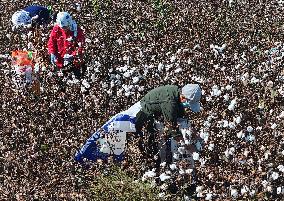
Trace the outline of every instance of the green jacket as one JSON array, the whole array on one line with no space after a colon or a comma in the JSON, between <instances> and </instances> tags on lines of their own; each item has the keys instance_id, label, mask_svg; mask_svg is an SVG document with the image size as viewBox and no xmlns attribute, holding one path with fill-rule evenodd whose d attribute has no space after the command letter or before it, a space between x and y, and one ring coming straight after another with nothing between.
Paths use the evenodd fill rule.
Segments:
<instances>
[{"instance_id":1,"label":"green jacket","mask_svg":"<svg viewBox=\"0 0 284 201\"><path fill-rule=\"evenodd\" d=\"M184 113L184 109L180 101L180 95L178 86L174 85L164 85L166 86L161 86L154 89L150 91L143 97L141 101L142 111L149 115L159 116L162 115L164 116L165 120L169 121L175 124L176 124L177 120L177 118L182 117L183 117Z\"/></svg>"}]
</instances>

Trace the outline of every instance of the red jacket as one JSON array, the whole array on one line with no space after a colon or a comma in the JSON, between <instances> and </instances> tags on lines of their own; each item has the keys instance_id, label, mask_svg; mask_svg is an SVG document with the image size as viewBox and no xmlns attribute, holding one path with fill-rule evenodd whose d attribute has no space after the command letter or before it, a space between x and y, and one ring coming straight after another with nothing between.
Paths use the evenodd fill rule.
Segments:
<instances>
[{"instance_id":1,"label":"red jacket","mask_svg":"<svg viewBox=\"0 0 284 201\"><path fill-rule=\"evenodd\" d=\"M60 68L62 68L64 63L64 59L63 58L65 54L69 54L75 56L75 58L74 62L78 63L82 62L83 56L83 51L85 40L85 38L82 29L78 28L77 32L77 36L78 37L74 38L74 34L72 31L68 30L64 30L57 25L55 25L51 31L48 43L48 52L49 54L53 54L56 56L57 60L56 65Z\"/></svg>"}]
</instances>

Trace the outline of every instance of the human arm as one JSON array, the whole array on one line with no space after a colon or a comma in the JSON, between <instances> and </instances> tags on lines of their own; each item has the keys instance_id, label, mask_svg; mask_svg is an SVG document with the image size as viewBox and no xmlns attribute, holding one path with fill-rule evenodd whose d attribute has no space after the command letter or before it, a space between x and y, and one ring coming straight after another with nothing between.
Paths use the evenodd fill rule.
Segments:
<instances>
[{"instance_id":1,"label":"human arm","mask_svg":"<svg viewBox=\"0 0 284 201\"><path fill-rule=\"evenodd\" d=\"M50 34L48 42L48 52L50 55L53 54L57 57L58 56L57 53L58 55L57 39L56 35L58 31L58 27L56 26L54 27L53 28Z\"/></svg>"},{"instance_id":2,"label":"human arm","mask_svg":"<svg viewBox=\"0 0 284 201\"><path fill-rule=\"evenodd\" d=\"M73 56L77 56L82 57L85 46L85 37L83 32L82 29L78 28L78 33L76 34L78 34L76 38L76 47L72 53Z\"/></svg>"}]
</instances>

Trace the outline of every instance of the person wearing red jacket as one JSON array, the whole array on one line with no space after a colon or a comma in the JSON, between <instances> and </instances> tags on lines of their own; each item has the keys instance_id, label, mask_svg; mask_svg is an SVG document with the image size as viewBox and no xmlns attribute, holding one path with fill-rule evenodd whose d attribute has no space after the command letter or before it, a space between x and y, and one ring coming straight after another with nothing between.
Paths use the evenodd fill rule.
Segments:
<instances>
[{"instance_id":1,"label":"person wearing red jacket","mask_svg":"<svg viewBox=\"0 0 284 201\"><path fill-rule=\"evenodd\" d=\"M69 13L65 12L59 12L56 19L56 23L51 32L48 42L48 52L50 55L51 63L59 69L64 69L64 67L70 65L72 70L76 77L80 77L81 75L80 68L84 69L83 52L84 48L85 38L83 31L78 27L76 23L72 18Z\"/></svg>"}]
</instances>

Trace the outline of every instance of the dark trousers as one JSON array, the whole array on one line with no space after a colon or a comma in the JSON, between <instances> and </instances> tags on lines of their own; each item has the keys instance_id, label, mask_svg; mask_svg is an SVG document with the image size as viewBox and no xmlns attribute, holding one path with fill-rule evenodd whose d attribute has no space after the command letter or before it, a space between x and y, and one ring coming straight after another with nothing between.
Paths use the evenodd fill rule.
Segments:
<instances>
[{"instance_id":1,"label":"dark trousers","mask_svg":"<svg viewBox=\"0 0 284 201\"><path fill-rule=\"evenodd\" d=\"M140 110L136 116L136 121L135 126L136 130L136 134L139 138L139 149L142 154L151 158L153 158L156 154L157 156L159 151L158 147L157 136L157 132L154 127L154 120L153 116L147 114ZM142 132L143 127L145 127L148 135L148 139L146 144L145 145L143 137L144 139L146 137ZM157 161L160 161L160 157L159 156Z\"/></svg>"}]
</instances>

